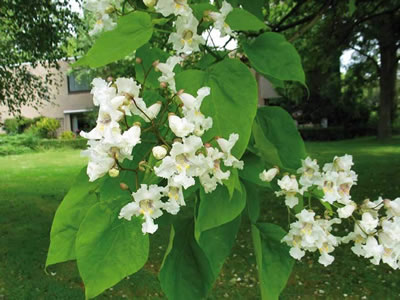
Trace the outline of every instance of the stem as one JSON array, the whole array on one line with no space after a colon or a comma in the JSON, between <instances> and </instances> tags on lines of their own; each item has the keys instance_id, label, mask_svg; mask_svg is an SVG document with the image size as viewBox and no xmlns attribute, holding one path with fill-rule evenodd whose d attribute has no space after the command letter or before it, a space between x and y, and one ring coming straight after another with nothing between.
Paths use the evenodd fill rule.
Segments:
<instances>
[{"instance_id":1,"label":"stem","mask_svg":"<svg viewBox=\"0 0 400 300\"><path fill-rule=\"evenodd\" d=\"M152 121L152 119L138 106L134 98L132 96L132 100L138 110L147 118L148 118L149 121Z\"/></svg>"},{"instance_id":2,"label":"stem","mask_svg":"<svg viewBox=\"0 0 400 300\"><path fill-rule=\"evenodd\" d=\"M154 28L155 30L161 32L165 33L169 33L169 34L174 32L172 31L166 30L158 28Z\"/></svg>"},{"instance_id":3,"label":"stem","mask_svg":"<svg viewBox=\"0 0 400 300\"><path fill-rule=\"evenodd\" d=\"M123 167L115 157L115 162L119 169L123 171L128 171L135 172L136 174L137 170L136 169L132 169Z\"/></svg>"}]
</instances>

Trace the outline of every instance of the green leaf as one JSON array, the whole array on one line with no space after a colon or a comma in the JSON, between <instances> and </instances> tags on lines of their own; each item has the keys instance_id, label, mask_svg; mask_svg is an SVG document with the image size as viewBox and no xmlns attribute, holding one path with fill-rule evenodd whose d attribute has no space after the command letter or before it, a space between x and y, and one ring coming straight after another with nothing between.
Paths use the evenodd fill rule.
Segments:
<instances>
[{"instance_id":1,"label":"green leaf","mask_svg":"<svg viewBox=\"0 0 400 300\"><path fill-rule=\"evenodd\" d=\"M244 153L251 135L251 125L255 116L258 100L257 84L254 77L248 68L238 60L231 59L227 59L212 66L205 71L195 70L189 70L179 73L176 77L178 90L183 89L187 92L196 95L198 89L208 85L211 89L211 94L204 99L201 110L205 116L211 116L213 119L213 128L207 131L203 137L205 141L210 140L216 136L228 138L231 133L238 133L240 137L232 152L238 158Z\"/></svg>"},{"instance_id":2,"label":"green leaf","mask_svg":"<svg viewBox=\"0 0 400 300\"><path fill-rule=\"evenodd\" d=\"M278 299L281 292L284 288L291 273L294 262L293 258L289 254L289 250L288 246L280 242L286 233L282 228L276 225L267 223L259 223L256 225L251 225L253 242L255 251L259 276L261 295L263 300L273 300Z\"/></svg>"},{"instance_id":3,"label":"green leaf","mask_svg":"<svg viewBox=\"0 0 400 300\"><path fill-rule=\"evenodd\" d=\"M243 170L240 170L239 173L240 178L247 181L259 186L268 187L266 188L271 188L271 187L270 183L262 181L261 180L259 176L260 174L265 168L264 162L262 161L260 157L250 152L248 152L241 158L244 162L244 166Z\"/></svg>"},{"instance_id":4,"label":"green leaf","mask_svg":"<svg viewBox=\"0 0 400 300\"><path fill-rule=\"evenodd\" d=\"M217 279L221 269L227 257L228 257L235 242L236 238L240 225L241 221L241 217L239 215L237 218L230 222L222 225L218 227L203 232L198 240L199 245L207 257L213 274L213 282Z\"/></svg>"},{"instance_id":5,"label":"green leaf","mask_svg":"<svg viewBox=\"0 0 400 300\"><path fill-rule=\"evenodd\" d=\"M277 165L278 166L285 169L298 169L301 165L301 159L306 158L306 152L304 143L291 117L285 110L280 107L274 106L266 106L258 109L256 120L254 126L254 132L255 146L259 151L263 160L271 166Z\"/></svg>"},{"instance_id":6,"label":"green leaf","mask_svg":"<svg viewBox=\"0 0 400 300\"><path fill-rule=\"evenodd\" d=\"M75 242L77 233L80 225L89 209L99 201L96 192L103 181L102 179L93 182L89 182L86 172L86 167L84 167L76 178L72 187L64 198L57 210L52 225L50 236L50 246L48 252L46 263L46 267L53 264L75 259Z\"/></svg>"},{"instance_id":7,"label":"green leaf","mask_svg":"<svg viewBox=\"0 0 400 300\"><path fill-rule=\"evenodd\" d=\"M101 34L87 54L76 62L73 66L80 66L85 65L93 68L100 67L124 58L146 43L151 37L153 33L153 25L149 14L140 11L136 11L118 19L117 27L114 30L105 32Z\"/></svg>"},{"instance_id":8,"label":"green leaf","mask_svg":"<svg viewBox=\"0 0 400 300\"><path fill-rule=\"evenodd\" d=\"M240 216L232 221L216 228L204 232L197 244L193 236L193 219L177 219L174 224L171 230L170 242L165 255L159 276L161 287L169 299L177 300L198 299L205 299L215 280L216 280L225 260L230 253L240 226Z\"/></svg>"},{"instance_id":9,"label":"green leaf","mask_svg":"<svg viewBox=\"0 0 400 300\"><path fill-rule=\"evenodd\" d=\"M244 188L242 186L241 192L235 190L231 199L228 191L225 186L218 186L216 190L211 193L205 193L203 189L200 190L200 202L198 210L198 214L196 220L195 232L197 241L201 237L201 233L229 222L236 218L244 209L246 202L246 193Z\"/></svg>"},{"instance_id":10,"label":"green leaf","mask_svg":"<svg viewBox=\"0 0 400 300\"><path fill-rule=\"evenodd\" d=\"M135 64L136 80L143 84L145 76L145 71L147 75L145 83L146 87L159 88L160 84L158 79L162 74L161 72L157 72L152 65L157 59L161 62L165 62L169 55L165 52L158 48L152 47L148 43L143 46L136 51L136 57L142 59L142 64Z\"/></svg>"},{"instance_id":11,"label":"green leaf","mask_svg":"<svg viewBox=\"0 0 400 300\"><path fill-rule=\"evenodd\" d=\"M247 197L247 209L250 221L254 224L257 222L260 214L260 206L261 202L260 195L260 190L258 186L250 182L246 181L244 181L244 185L246 189Z\"/></svg>"},{"instance_id":12,"label":"green leaf","mask_svg":"<svg viewBox=\"0 0 400 300\"><path fill-rule=\"evenodd\" d=\"M258 18L251 13L246 10L239 8L234 8L228 15L225 22L229 25L232 30L239 31L252 31L256 32L267 29L267 26Z\"/></svg>"},{"instance_id":13,"label":"green leaf","mask_svg":"<svg viewBox=\"0 0 400 300\"><path fill-rule=\"evenodd\" d=\"M161 286L168 299L176 300L199 299L205 298L213 283L214 279L213 273L210 268L208 259L194 238L193 230L194 230L193 219L176 220L172 228L170 243L167 250L159 276Z\"/></svg>"},{"instance_id":14,"label":"green leaf","mask_svg":"<svg viewBox=\"0 0 400 300\"><path fill-rule=\"evenodd\" d=\"M76 242L76 252L79 271L85 285L85 290L86 298L93 298L114 285L127 276L134 273L143 267L148 258L149 242L148 235L143 235L141 228L142 219L135 217L130 221L118 218L118 214L121 207L116 205L116 209L111 209L110 206L104 203L98 203L89 210L79 229Z\"/></svg>"},{"instance_id":15,"label":"green leaf","mask_svg":"<svg viewBox=\"0 0 400 300\"><path fill-rule=\"evenodd\" d=\"M230 170L231 174L230 177L226 180L223 181L224 185L227 187L230 199L232 198L235 190L236 190L241 193L242 192L241 188L242 190L241 184L239 179L238 170L233 168Z\"/></svg>"},{"instance_id":16,"label":"green leaf","mask_svg":"<svg viewBox=\"0 0 400 300\"><path fill-rule=\"evenodd\" d=\"M267 32L260 35L253 41L244 42L243 46L246 54L255 70L264 75L272 77L278 80L286 81L285 80L297 81L305 85L305 75L302 66L300 56L292 44L287 41L283 35L271 32Z\"/></svg>"},{"instance_id":17,"label":"green leaf","mask_svg":"<svg viewBox=\"0 0 400 300\"><path fill-rule=\"evenodd\" d=\"M256 16L261 20L265 19L264 18L263 12L263 8L265 4L266 0L250 0L252 1L246 0L241 0L239 1L243 8L250 12Z\"/></svg>"}]
</instances>

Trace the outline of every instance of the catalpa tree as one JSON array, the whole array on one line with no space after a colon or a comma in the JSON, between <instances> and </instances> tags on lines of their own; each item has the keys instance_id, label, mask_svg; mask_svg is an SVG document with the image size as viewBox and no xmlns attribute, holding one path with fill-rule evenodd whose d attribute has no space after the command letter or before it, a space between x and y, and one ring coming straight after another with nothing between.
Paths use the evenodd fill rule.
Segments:
<instances>
[{"instance_id":1,"label":"catalpa tree","mask_svg":"<svg viewBox=\"0 0 400 300\"><path fill-rule=\"evenodd\" d=\"M93 104L99 107L97 126L89 132L80 133L88 142L88 149L82 152L89 159L88 166L80 174L57 210L51 231L51 240L46 266L75 259L86 290L86 298L93 298L143 267L149 257L149 236L163 226L170 228L170 239L159 274L162 289L169 299L202 299L207 296L234 244L243 216L247 215L250 222L262 299L277 299L288 279L295 259L301 259L308 252L319 252L319 263L327 266L334 261L333 250L342 243L353 243L352 251L376 264L386 263L396 270L399 266L400 242L400 197L394 200L380 199L357 204L350 196L351 187L357 183L357 175L352 169L353 161L350 155L335 158L321 168L316 161L306 156L304 144L289 114L279 107L258 107L257 81L250 69L255 69L273 82L296 81L304 85L305 80L300 58L295 49L282 35L270 31L263 21L234 1L193 1L189 4L186 0L118 1L87 1L86 7L97 20L89 34L97 37L91 50L74 65L100 67L136 53L135 78L93 79ZM259 221L262 194L272 189L293 218L288 232L276 225ZM227 36L237 41L238 47L233 51L209 45L206 33L216 29L222 37ZM332 229L346 219L354 223L354 230L346 236L336 236ZM319 204L320 210L312 211Z\"/></svg>"}]
</instances>

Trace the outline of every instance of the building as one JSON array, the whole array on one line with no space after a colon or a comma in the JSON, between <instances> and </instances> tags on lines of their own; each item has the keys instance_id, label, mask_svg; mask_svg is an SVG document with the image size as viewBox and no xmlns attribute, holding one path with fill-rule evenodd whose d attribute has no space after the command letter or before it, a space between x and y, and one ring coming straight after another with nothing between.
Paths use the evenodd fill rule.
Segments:
<instances>
[{"instance_id":1,"label":"building","mask_svg":"<svg viewBox=\"0 0 400 300\"><path fill-rule=\"evenodd\" d=\"M69 62L65 61L60 61L60 80L58 89L53 88L54 94L53 102L46 104L38 110L31 107L22 107L21 111L21 115L28 118L34 118L40 116L54 118L60 121L61 126L58 132L69 131L77 132L83 129L88 130L85 117L88 112L92 111L94 106L92 100L92 96L90 93L90 81L86 81L78 82L73 75L68 75ZM0 106L0 114L2 123L6 119L14 117L8 113L8 109L4 106ZM31 71L36 75L43 75L46 71L41 65Z\"/></svg>"}]
</instances>

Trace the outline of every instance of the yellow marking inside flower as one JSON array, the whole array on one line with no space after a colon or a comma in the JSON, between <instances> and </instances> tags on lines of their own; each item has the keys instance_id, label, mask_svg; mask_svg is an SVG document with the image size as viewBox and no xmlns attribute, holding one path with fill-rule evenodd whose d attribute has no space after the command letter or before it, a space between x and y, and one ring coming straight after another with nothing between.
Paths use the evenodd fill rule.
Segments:
<instances>
[{"instance_id":1,"label":"yellow marking inside flower","mask_svg":"<svg viewBox=\"0 0 400 300\"><path fill-rule=\"evenodd\" d=\"M103 24L103 20L102 19L98 19L96 22L96 24L100 25Z\"/></svg>"},{"instance_id":2,"label":"yellow marking inside flower","mask_svg":"<svg viewBox=\"0 0 400 300\"><path fill-rule=\"evenodd\" d=\"M308 235L310 235L312 233L312 229L313 225L309 223L307 223L301 230L302 233Z\"/></svg>"},{"instance_id":3,"label":"yellow marking inside flower","mask_svg":"<svg viewBox=\"0 0 400 300\"><path fill-rule=\"evenodd\" d=\"M180 172L185 169L189 169L190 167L189 160L184 156L186 155L182 154L176 157L176 163L177 161L176 167L178 170Z\"/></svg>"},{"instance_id":4,"label":"yellow marking inside flower","mask_svg":"<svg viewBox=\"0 0 400 300\"><path fill-rule=\"evenodd\" d=\"M153 201L150 199L144 199L146 200L141 200L139 203L140 210L138 211L142 214L146 214L146 213L151 215L154 211Z\"/></svg>"},{"instance_id":5,"label":"yellow marking inside flower","mask_svg":"<svg viewBox=\"0 0 400 300\"><path fill-rule=\"evenodd\" d=\"M330 181L326 181L325 180L323 189L324 193L327 193L332 192L334 185L334 183Z\"/></svg>"},{"instance_id":6,"label":"yellow marking inside flower","mask_svg":"<svg viewBox=\"0 0 400 300\"><path fill-rule=\"evenodd\" d=\"M351 188L350 184L346 183L345 184L341 184L339 188L339 192L342 194L349 195L350 189Z\"/></svg>"},{"instance_id":7,"label":"yellow marking inside flower","mask_svg":"<svg viewBox=\"0 0 400 300\"><path fill-rule=\"evenodd\" d=\"M324 243L321 248L319 248L320 253L322 254L323 252L328 253L329 249L329 245L326 243Z\"/></svg>"}]
</instances>

